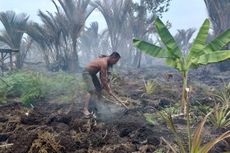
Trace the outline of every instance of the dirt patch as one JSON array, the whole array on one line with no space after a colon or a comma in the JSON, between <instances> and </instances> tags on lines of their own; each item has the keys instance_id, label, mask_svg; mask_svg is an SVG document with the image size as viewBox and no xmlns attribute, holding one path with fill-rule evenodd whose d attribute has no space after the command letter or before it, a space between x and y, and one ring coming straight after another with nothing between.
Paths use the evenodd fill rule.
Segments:
<instances>
[{"instance_id":1,"label":"dirt patch","mask_svg":"<svg viewBox=\"0 0 230 153\"><path fill-rule=\"evenodd\" d=\"M132 152L139 151L140 148L145 145L150 145L154 148L158 146L160 142L159 137L154 137L154 133L151 129L147 128L143 116L139 113L134 113L137 111L130 111L123 114L123 116L112 121L104 122L93 119L84 119L78 108L74 113L73 111L67 112L61 112L59 108L65 108L73 106L71 104L57 105L47 103L36 107L32 110L24 107L19 104L12 104L5 106L0 109L0 113L2 117L0 133L0 142L2 143L14 144L10 147L4 148L0 148L0 152L29 153L38 153L44 151L51 153L62 152L70 153L75 152L94 152L92 151L101 152ZM17 120L13 120L13 118L17 118Z\"/></svg>"}]
</instances>

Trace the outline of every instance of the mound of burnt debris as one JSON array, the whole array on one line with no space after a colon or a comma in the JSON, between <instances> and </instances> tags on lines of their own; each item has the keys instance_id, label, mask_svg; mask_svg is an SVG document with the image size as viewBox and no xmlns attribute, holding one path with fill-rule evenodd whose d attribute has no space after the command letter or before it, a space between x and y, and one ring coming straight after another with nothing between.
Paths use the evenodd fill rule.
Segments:
<instances>
[{"instance_id":1,"label":"mound of burnt debris","mask_svg":"<svg viewBox=\"0 0 230 153\"><path fill-rule=\"evenodd\" d=\"M163 121L156 124L149 124L148 120L145 114L153 114L162 109L175 104L180 100L181 88L181 80L180 76L177 72L169 70L163 71L165 72L149 69L143 69L139 70L122 72L121 74L112 76L111 80L114 92L119 98L119 101L110 97L103 96L101 100L92 97L91 107L90 110L96 113L97 118L85 118L81 111L82 107L82 103L80 97L73 102L69 103L64 102L52 103L48 101L39 103L33 107L25 107L19 102L13 101L0 106L0 153L142 153L167 152L169 149L165 141L175 143L173 135ZM194 86L191 98L191 103L199 100L211 105L214 100L208 97L201 86L207 84L205 88L210 86L217 89L223 81L216 75L211 75L205 79L204 74L197 71L189 75L197 82L188 82ZM214 152L230 151L229 138L215 146ZM176 126L180 128L183 136L186 127L186 123L182 117L175 120ZM154 89L151 95L146 93L145 83L149 80L153 80ZM215 133L211 133L207 139L219 135L221 131ZM119 102L120 99L129 109L122 106ZM208 125L204 133L210 132ZM230 81L228 76L225 80Z\"/></svg>"},{"instance_id":2,"label":"mound of burnt debris","mask_svg":"<svg viewBox=\"0 0 230 153\"><path fill-rule=\"evenodd\" d=\"M78 105L70 104L54 104L46 103L39 105L32 109L29 109L23 106L19 103L12 103L0 107L0 112L1 116L0 121L0 141L1 145L0 152L4 153L8 152L19 153L41 153L39 152L56 153L101 152L115 152L119 153L126 152L152 152L162 145L165 145L160 141L160 136L166 135L167 137L171 134L166 130L160 129L155 129L152 127L147 125L142 114L144 110L134 110L122 111L122 115L115 117L110 120L103 121L97 118L85 119L81 113Z\"/></svg>"}]
</instances>

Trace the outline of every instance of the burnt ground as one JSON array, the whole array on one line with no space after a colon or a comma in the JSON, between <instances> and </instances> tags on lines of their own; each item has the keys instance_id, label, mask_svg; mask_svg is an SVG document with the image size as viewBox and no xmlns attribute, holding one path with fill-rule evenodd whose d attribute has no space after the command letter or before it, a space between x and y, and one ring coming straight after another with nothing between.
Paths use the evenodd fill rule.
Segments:
<instances>
[{"instance_id":1,"label":"burnt ground","mask_svg":"<svg viewBox=\"0 0 230 153\"><path fill-rule=\"evenodd\" d=\"M130 109L126 111L122 106L115 104L112 98L98 100L95 96L91 101L91 110L97 113L97 118L85 119L81 112L82 105L79 97L74 103L68 103L44 101L39 103L33 108L24 107L21 103L14 99L7 104L0 106L0 153L93 153L126 153L137 152L135 153L159 152L162 147L162 152L166 152L168 148L161 138L162 137L167 140L173 142L173 136L163 121L157 120L158 124L149 125L144 116L145 113L153 113L163 108L178 102L180 98L181 79L179 74L172 70L163 67L161 68L148 68L136 70L122 71L111 79L113 85L114 91L122 100L127 100L126 103ZM223 84L223 80L228 83L230 80L229 72L221 73L208 71L204 73L205 68L191 72L190 77L189 84L192 85L192 89L190 100L192 104L198 102L213 105L213 99L207 95L208 91L215 89L219 89ZM148 80L152 79L156 81L156 88L151 96L145 93L143 80ZM212 152L222 152L230 150L229 144L229 140L217 145ZM220 133L220 131L214 131L211 126L207 126L204 133L207 135L208 140ZM183 119L176 119L176 126L181 128L181 135L183 138L185 123ZM168 78L166 74L172 74L173 77Z\"/></svg>"}]
</instances>

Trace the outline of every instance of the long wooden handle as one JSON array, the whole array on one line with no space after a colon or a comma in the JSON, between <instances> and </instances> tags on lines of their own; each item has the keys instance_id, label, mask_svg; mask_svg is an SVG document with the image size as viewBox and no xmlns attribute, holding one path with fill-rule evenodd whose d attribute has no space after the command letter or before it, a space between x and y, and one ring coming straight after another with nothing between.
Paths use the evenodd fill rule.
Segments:
<instances>
[{"instance_id":1,"label":"long wooden handle","mask_svg":"<svg viewBox=\"0 0 230 153\"><path fill-rule=\"evenodd\" d=\"M127 109L129 109L120 99L113 94L111 94L112 96L113 97L119 102Z\"/></svg>"}]
</instances>

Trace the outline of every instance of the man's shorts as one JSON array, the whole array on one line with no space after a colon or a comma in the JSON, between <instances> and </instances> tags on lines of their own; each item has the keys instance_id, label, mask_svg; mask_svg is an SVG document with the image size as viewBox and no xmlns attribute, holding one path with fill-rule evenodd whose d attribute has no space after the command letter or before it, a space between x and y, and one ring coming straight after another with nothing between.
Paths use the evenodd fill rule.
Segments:
<instances>
[{"instance_id":1,"label":"man's shorts","mask_svg":"<svg viewBox=\"0 0 230 153\"><path fill-rule=\"evenodd\" d=\"M95 75L90 74L87 70L84 70L82 74L83 78L84 82L85 80L86 86L86 90L90 93L92 93L96 91L97 92L101 92L102 89L101 84L97 76L96 77L96 73Z\"/></svg>"}]
</instances>

